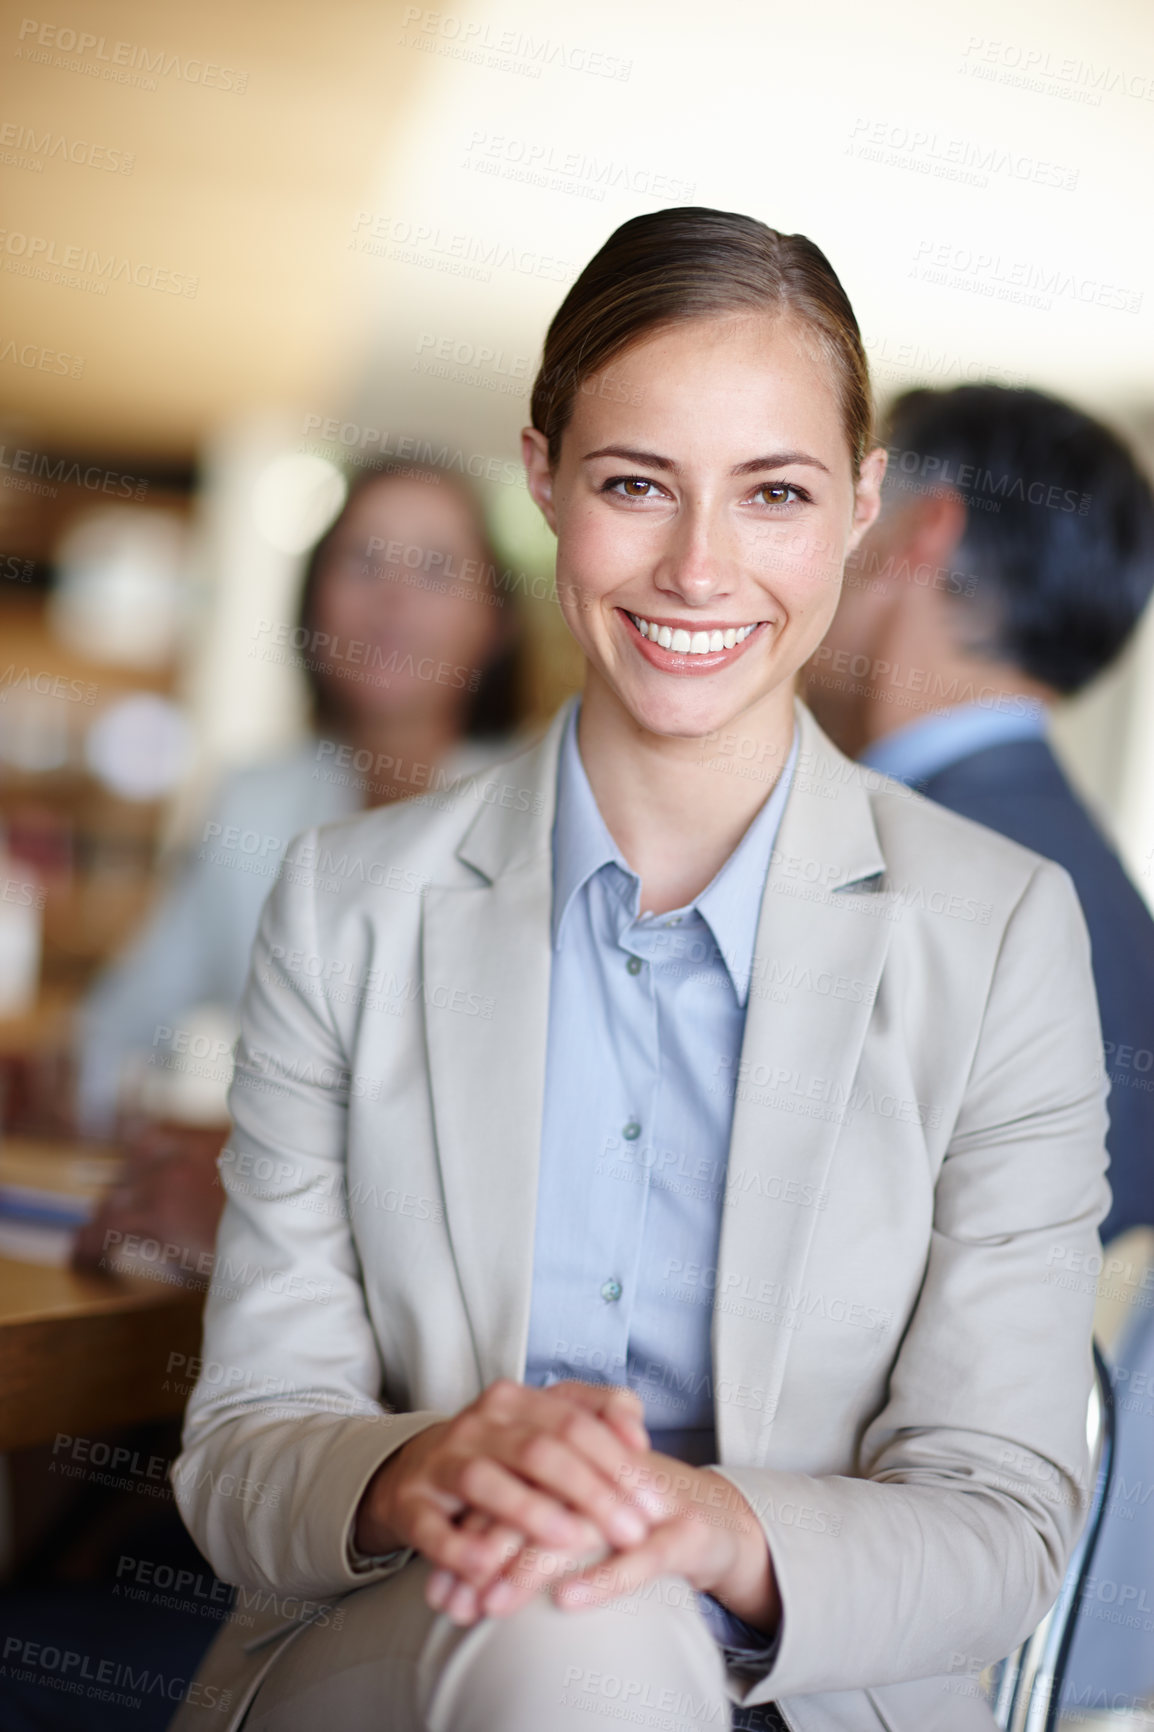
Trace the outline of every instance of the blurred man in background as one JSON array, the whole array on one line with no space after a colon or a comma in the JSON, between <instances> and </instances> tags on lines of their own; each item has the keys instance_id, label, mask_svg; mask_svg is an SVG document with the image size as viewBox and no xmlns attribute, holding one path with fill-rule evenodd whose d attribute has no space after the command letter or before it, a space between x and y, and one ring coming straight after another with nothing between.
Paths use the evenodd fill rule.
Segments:
<instances>
[{"instance_id":1,"label":"blurred man in background","mask_svg":"<svg viewBox=\"0 0 1154 1732\"><path fill-rule=\"evenodd\" d=\"M1067 781L1046 737L1050 705L1081 690L1112 662L1131 636L1154 584L1154 496L1129 453L1109 430L1074 408L1035 391L969 385L949 392L915 390L898 399L889 416L889 463L882 515L853 562L833 626L810 665L806 697L835 743L863 763L1059 862L1072 876L1087 920L1109 1075L1111 1211L1100 1229L1104 1243L1131 1227L1154 1225L1154 920L1106 838ZM1138 1707L1154 1697L1154 1651L1139 1619L1116 1618L1110 1598L1122 1590L1145 1605L1154 1594L1154 1503L1145 1506L1154 1473L1154 1431L1149 1402L1131 1397L1154 1367L1154 1293L1138 1271L1128 1322L1115 1345L1112 1371L1117 1417L1114 1483L1079 1610L1063 1695L1071 1706Z\"/></svg>"},{"instance_id":2,"label":"blurred man in background","mask_svg":"<svg viewBox=\"0 0 1154 1732\"><path fill-rule=\"evenodd\" d=\"M1131 636L1154 584L1154 495L1130 454L1114 434L1079 410L1036 391L967 385L950 391L915 390L898 399L891 412L884 509L849 571L835 622L810 666L806 698L840 749L943 804L1060 863L1073 877L1089 927L1111 1089L1109 1140L1113 1205L1102 1229L1103 1241L1136 1224L1154 1224L1154 920L1105 837L1068 782L1046 738L1049 706L1081 690L1112 662Z\"/></svg>"}]
</instances>

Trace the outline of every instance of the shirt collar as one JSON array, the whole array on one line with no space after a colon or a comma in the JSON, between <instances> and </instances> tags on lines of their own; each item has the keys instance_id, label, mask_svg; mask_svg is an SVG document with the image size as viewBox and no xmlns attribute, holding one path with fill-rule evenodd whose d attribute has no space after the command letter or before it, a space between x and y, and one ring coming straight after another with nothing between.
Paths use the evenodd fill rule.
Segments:
<instances>
[{"instance_id":1,"label":"shirt collar","mask_svg":"<svg viewBox=\"0 0 1154 1732\"><path fill-rule=\"evenodd\" d=\"M569 908L584 884L606 864L615 864L624 873L635 877L619 852L602 818L581 759L576 734L580 702L574 704L563 733L558 762L557 800L553 836L553 886L552 937L555 948L560 945Z\"/></svg>"},{"instance_id":2,"label":"shirt collar","mask_svg":"<svg viewBox=\"0 0 1154 1732\"><path fill-rule=\"evenodd\" d=\"M789 756L776 784L736 848L692 906L707 921L742 1005L746 1003L764 887L777 834L791 787L801 740L795 725ZM639 889L639 879L618 851L596 803L577 745L578 703L566 724L559 755L557 803L554 827L552 936L555 949L562 943L567 914L577 894L604 865L615 865Z\"/></svg>"},{"instance_id":3,"label":"shirt collar","mask_svg":"<svg viewBox=\"0 0 1154 1732\"><path fill-rule=\"evenodd\" d=\"M973 702L921 717L874 742L861 754L860 763L908 784L920 783L959 760L990 747L1011 742L1045 738L1048 717L1045 706L1022 695L1004 694L1004 710Z\"/></svg>"},{"instance_id":4,"label":"shirt collar","mask_svg":"<svg viewBox=\"0 0 1154 1732\"><path fill-rule=\"evenodd\" d=\"M790 792L801 741L796 725L790 751L776 784L729 859L694 903L710 926L731 977L739 1002L745 1006L752 968L763 893L780 824Z\"/></svg>"}]
</instances>

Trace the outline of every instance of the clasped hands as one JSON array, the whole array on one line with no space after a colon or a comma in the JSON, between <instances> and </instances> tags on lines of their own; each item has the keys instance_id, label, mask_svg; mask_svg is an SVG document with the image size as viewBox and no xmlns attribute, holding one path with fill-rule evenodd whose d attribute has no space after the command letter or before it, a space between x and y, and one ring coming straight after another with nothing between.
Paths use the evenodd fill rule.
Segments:
<instances>
[{"instance_id":1,"label":"clasped hands","mask_svg":"<svg viewBox=\"0 0 1154 1732\"><path fill-rule=\"evenodd\" d=\"M418 1433L378 1469L360 1502L353 1539L360 1552L375 1555L410 1545L434 1565L427 1588L428 1603L462 1625L514 1613L545 1587L563 1610L602 1603L633 1592L655 1577L674 1574L715 1597L752 1625L772 1632L781 1611L765 1533L746 1499L730 1482L708 1468L694 1468L651 1449L640 1399L629 1389L567 1381L539 1389L500 1379L458 1415Z\"/></svg>"}]
</instances>

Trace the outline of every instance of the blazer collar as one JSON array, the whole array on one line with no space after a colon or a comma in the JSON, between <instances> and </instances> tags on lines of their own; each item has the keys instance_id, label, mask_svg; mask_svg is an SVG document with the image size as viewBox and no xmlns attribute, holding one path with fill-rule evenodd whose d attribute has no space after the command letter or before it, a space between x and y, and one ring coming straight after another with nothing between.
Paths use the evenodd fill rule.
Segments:
<instances>
[{"instance_id":1,"label":"blazer collar","mask_svg":"<svg viewBox=\"0 0 1154 1732\"><path fill-rule=\"evenodd\" d=\"M422 968L426 982L452 984L454 994L424 996L435 1132L449 1229L476 1354L479 1389L498 1376L523 1377L528 1333L551 972L552 837L559 745L570 707L566 705L536 747L477 778L480 807L457 851L482 881L469 886L427 886L424 897ZM876 878L885 870L866 787L875 778L842 757L799 705L799 757L761 903L755 964L771 959L787 980L826 970L850 974L864 982L860 1002L836 1001L797 989L785 1004L757 978L751 991L742 1056L752 1067L775 1065L825 1079L831 1098L843 1099L857 1066L891 930L876 883L862 896L847 887ZM753 1207L748 1200L761 1170L821 1188L832 1159L839 1124L781 1112L739 1090L730 1151L731 1202L723 1212L718 1292L766 1270L797 1287L808 1256L816 1211ZM771 1318L745 1319L720 1309L714 1316L715 1413L725 1461L764 1461L771 1444L785 1364L795 1331ZM480 1007L477 1015L450 1013L449 1002Z\"/></svg>"},{"instance_id":2,"label":"blazer collar","mask_svg":"<svg viewBox=\"0 0 1154 1732\"><path fill-rule=\"evenodd\" d=\"M774 855L774 865L781 861L787 848L792 859L810 862L801 869L817 890L831 892L884 873L885 863L868 795L886 778L853 762L837 749L818 725L811 712L798 699L796 712L800 734L800 749L791 794Z\"/></svg>"},{"instance_id":3,"label":"blazer collar","mask_svg":"<svg viewBox=\"0 0 1154 1732\"><path fill-rule=\"evenodd\" d=\"M855 1077L876 1000L893 928L892 897L885 887L885 865L868 794L880 779L838 753L802 705L798 708L801 743L797 768L762 899L754 969L739 1069L733 1080L735 1103L718 1260L716 1294L731 1297L773 1290L773 1303L719 1303L712 1317L716 1423L721 1461L759 1463L788 1460L789 1411L779 1423L787 1363L803 1313L806 1267L819 1223L819 1209L783 1207L767 1199L794 1183L797 1196L827 1191ZM840 1000L810 986L824 976L846 976L859 984L856 995ZM786 1086L779 1090L774 1079L794 1079L806 1098L819 1097L821 1117L798 1112Z\"/></svg>"},{"instance_id":4,"label":"blazer collar","mask_svg":"<svg viewBox=\"0 0 1154 1732\"><path fill-rule=\"evenodd\" d=\"M576 700L571 699L562 706L540 739L519 755L480 772L473 779L479 802L477 813L458 845L457 857L492 883L511 872L519 870L550 853L556 801L558 761L565 725Z\"/></svg>"},{"instance_id":5,"label":"blazer collar","mask_svg":"<svg viewBox=\"0 0 1154 1732\"><path fill-rule=\"evenodd\" d=\"M772 859L778 860L787 835L793 852L803 852L822 862L821 890L834 890L881 873L885 866L867 792L879 776L844 756L826 736L802 701L795 701L799 751L781 836ZM457 848L457 857L492 882L551 852L556 805L559 755L575 698L562 705L539 741L518 756L478 774L479 809ZM717 757L719 768L730 768L723 749Z\"/></svg>"}]
</instances>

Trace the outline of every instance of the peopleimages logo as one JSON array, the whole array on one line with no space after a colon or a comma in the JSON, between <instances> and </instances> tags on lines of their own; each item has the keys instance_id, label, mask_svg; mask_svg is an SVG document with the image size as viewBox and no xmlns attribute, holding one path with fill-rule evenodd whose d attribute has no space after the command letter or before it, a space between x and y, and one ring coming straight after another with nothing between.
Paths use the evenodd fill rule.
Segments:
<instances>
[{"instance_id":1,"label":"peopleimages logo","mask_svg":"<svg viewBox=\"0 0 1154 1732\"><path fill-rule=\"evenodd\" d=\"M11 1635L4 1642L2 1664L4 1673L20 1682L49 1686L70 1694L138 1710L146 1696L159 1696L175 1704L182 1702L219 1711L228 1709L232 1693L215 1686L150 1670L146 1664L139 1667L50 1643L35 1642Z\"/></svg>"},{"instance_id":2,"label":"peopleimages logo","mask_svg":"<svg viewBox=\"0 0 1154 1732\"><path fill-rule=\"evenodd\" d=\"M887 484L902 486L946 487L960 493L968 504L985 503L985 508L998 509L1000 501L1013 501L1086 516L1093 496L1073 489L1066 489L1042 479L967 463L956 463L950 458L893 445L888 447Z\"/></svg>"},{"instance_id":3,"label":"peopleimages logo","mask_svg":"<svg viewBox=\"0 0 1154 1732\"><path fill-rule=\"evenodd\" d=\"M57 280L68 286L84 286L88 283L104 294L111 282L125 282L137 288L196 298L199 279L146 261L112 253L103 254L94 248L73 244L60 244L53 238L0 228L0 246L4 269L44 280Z\"/></svg>"},{"instance_id":4,"label":"peopleimages logo","mask_svg":"<svg viewBox=\"0 0 1154 1732\"><path fill-rule=\"evenodd\" d=\"M540 78L545 66L623 82L630 78L633 62L583 45L563 42L546 36L536 37L512 28L497 30L487 21L410 5L405 8L399 45L533 78Z\"/></svg>"},{"instance_id":5,"label":"peopleimages logo","mask_svg":"<svg viewBox=\"0 0 1154 1732\"><path fill-rule=\"evenodd\" d=\"M1120 95L1140 101L1154 101L1154 69L1114 66L1108 61L1096 63L1057 53L1051 47L971 35L960 68L967 75L1100 106L1103 95Z\"/></svg>"},{"instance_id":6,"label":"peopleimages logo","mask_svg":"<svg viewBox=\"0 0 1154 1732\"><path fill-rule=\"evenodd\" d=\"M39 344L5 338L0 343L0 363L6 363L30 370L44 371L54 375L78 378L83 376L86 365L86 358L59 351Z\"/></svg>"},{"instance_id":7,"label":"peopleimages logo","mask_svg":"<svg viewBox=\"0 0 1154 1732\"><path fill-rule=\"evenodd\" d=\"M105 37L70 27L24 18L18 30L17 59L151 90L157 89L157 75L226 92L242 93L246 90L248 74L195 56L185 56L173 51Z\"/></svg>"},{"instance_id":8,"label":"peopleimages logo","mask_svg":"<svg viewBox=\"0 0 1154 1732\"><path fill-rule=\"evenodd\" d=\"M1115 283L1083 273L1080 265L1010 257L956 243L922 238L913 254L913 273L918 280L934 286L953 288L1047 311L1060 299L1086 306L1134 314L1140 312L1144 293L1136 287Z\"/></svg>"},{"instance_id":9,"label":"peopleimages logo","mask_svg":"<svg viewBox=\"0 0 1154 1732\"><path fill-rule=\"evenodd\" d=\"M135 155L124 150L47 131L40 132L32 126L15 122L0 123L0 159L6 166L33 169L40 173L47 161L60 161L105 172L132 174L135 164Z\"/></svg>"},{"instance_id":10,"label":"peopleimages logo","mask_svg":"<svg viewBox=\"0 0 1154 1732\"><path fill-rule=\"evenodd\" d=\"M12 449L0 443L0 470L68 486L81 487L88 491L97 491L123 498L142 499L148 491L148 482L142 478L61 457L55 458L46 453L19 447Z\"/></svg>"}]
</instances>

